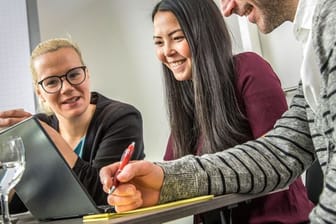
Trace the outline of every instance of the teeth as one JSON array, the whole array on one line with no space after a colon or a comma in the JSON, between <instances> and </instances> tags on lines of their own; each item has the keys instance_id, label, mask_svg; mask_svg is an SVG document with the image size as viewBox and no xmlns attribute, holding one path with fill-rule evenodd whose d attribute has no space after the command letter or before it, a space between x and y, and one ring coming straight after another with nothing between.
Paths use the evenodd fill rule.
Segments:
<instances>
[{"instance_id":1,"label":"teeth","mask_svg":"<svg viewBox=\"0 0 336 224\"><path fill-rule=\"evenodd\" d=\"M172 62L171 65L172 67L176 67L184 63L182 62L184 61L175 61L177 62Z\"/></svg>"},{"instance_id":2,"label":"teeth","mask_svg":"<svg viewBox=\"0 0 336 224\"><path fill-rule=\"evenodd\" d=\"M77 99L77 97L76 97L74 98L73 98L69 100L66 101L66 103L71 103L76 101Z\"/></svg>"}]
</instances>

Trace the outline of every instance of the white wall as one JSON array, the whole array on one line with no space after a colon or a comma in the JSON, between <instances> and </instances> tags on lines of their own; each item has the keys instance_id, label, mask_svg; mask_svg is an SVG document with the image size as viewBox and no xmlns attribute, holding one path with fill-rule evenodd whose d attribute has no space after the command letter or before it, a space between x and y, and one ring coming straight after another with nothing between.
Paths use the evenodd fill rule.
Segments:
<instances>
[{"instance_id":1,"label":"white wall","mask_svg":"<svg viewBox=\"0 0 336 224\"><path fill-rule=\"evenodd\" d=\"M0 81L1 85L0 94L0 111L16 108L22 108L32 113L35 112L33 91L32 82L28 65L30 49L29 46L29 39L27 18L25 1L2 1L0 7L0 25L1 29L0 42Z\"/></svg>"}]
</instances>

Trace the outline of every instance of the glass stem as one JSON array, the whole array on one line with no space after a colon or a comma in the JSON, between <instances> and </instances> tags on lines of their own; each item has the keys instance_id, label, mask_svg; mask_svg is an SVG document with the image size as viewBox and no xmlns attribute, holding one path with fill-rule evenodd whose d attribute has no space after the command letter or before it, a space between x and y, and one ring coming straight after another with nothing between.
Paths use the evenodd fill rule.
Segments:
<instances>
[{"instance_id":1,"label":"glass stem","mask_svg":"<svg viewBox=\"0 0 336 224\"><path fill-rule=\"evenodd\" d=\"M6 224L10 224L11 223L10 218L9 208L8 203L8 194L6 193L1 193L1 209L2 219L2 223Z\"/></svg>"}]
</instances>

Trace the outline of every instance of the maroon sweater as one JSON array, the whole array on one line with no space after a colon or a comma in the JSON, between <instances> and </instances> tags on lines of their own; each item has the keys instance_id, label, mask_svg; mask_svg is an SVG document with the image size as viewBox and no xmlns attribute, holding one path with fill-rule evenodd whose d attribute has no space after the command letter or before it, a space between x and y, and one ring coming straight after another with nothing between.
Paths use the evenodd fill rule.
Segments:
<instances>
[{"instance_id":1,"label":"maroon sweater","mask_svg":"<svg viewBox=\"0 0 336 224\"><path fill-rule=\"evenodd\" d=\"M275 123L287 109L286 99L279 80L277 76L268 63L255 53L249 52L239 54L235 56L235 63L237 75L236 92L238 99L241 104L241 109L247 118L254 138L258 138L272 128ZM300 177L290 185L288 190L283 191L255 199L248 203L242 203L237 207L232 209L232 219L233 223L284 223L284 224L308 222L308 217L309 213L313 207L313 205L308 198L306 189L303 184ZM170 136L167 146L164 160L173 160L172 138Z\"/></svg>"}]
</instances>

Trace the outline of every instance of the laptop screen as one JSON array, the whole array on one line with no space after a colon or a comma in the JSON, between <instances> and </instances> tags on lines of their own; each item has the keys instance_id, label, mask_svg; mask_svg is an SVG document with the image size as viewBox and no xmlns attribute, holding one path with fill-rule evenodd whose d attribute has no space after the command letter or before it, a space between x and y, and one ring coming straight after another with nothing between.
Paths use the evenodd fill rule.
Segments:
<instances>
[{"instance_id":1,"label":"laptop screen","mask_svg":"<svg viewBox=\"0 0 336 224\"><path fill-rule=\"evenodd\" d=\"M35 218L42 220L51 219L67 218L80 216L97 213L100 211L81 183L66 162L48 135L44 130L39 122L34 116L0 132L0 142L10 137L21 137L25 146L26 156L26 167L21 180L15 188L17 194Z\"/></svg>"}]
</instances>

